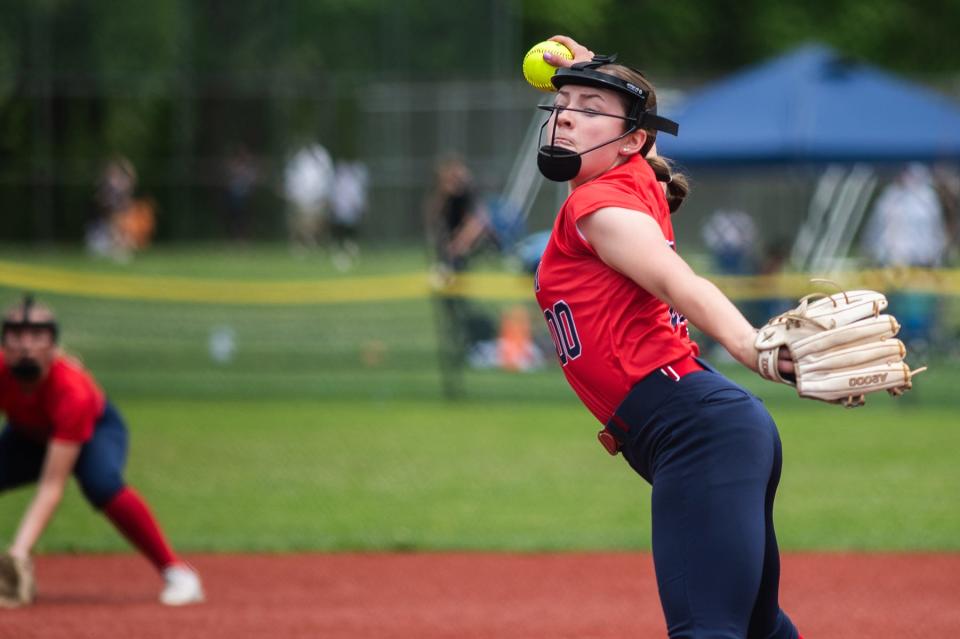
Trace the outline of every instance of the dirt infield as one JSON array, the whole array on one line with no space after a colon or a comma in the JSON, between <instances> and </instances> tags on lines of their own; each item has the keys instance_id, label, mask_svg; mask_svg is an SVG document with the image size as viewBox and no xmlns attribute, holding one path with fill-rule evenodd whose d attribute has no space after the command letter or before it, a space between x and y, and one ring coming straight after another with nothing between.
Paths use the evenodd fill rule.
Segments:
<instances>
[{"instance_id":1,"label":"dirt infield","mask_svg":"<svg viewBox=\"0 0 960 639\"><path fill-rule=\"evenodd\" d=\"M142 559L134 555L42 556L37 559L38 599L34 607L0 611L0 639L173 638L177 639L404 638L657 638L665 637L649 554L403 554L201 555L190 558L203 574L208 592L207 604L174 610L155 603L160 583ZM960 636L960 555L845 554L788 554L783 561L782 604L808 639L922 638Z\"/></svg>"}]
</instances>

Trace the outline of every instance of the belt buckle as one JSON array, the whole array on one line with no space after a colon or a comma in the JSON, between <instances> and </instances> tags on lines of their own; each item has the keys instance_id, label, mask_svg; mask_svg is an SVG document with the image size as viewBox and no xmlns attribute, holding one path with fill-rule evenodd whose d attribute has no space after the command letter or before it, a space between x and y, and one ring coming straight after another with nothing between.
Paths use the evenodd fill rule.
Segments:
<instances>
[{"instance_id":1,"label":"belt buckle","mask_svg":"<svg viewBox=\"0 0 960 639\"><path fill-rule=\"evenodd\" d=\"M620 444L608 430L604 429L598 432L597 437L598 440L605 450L612 456L616 456L620 449Z\"/></svg>"}]
</instances>

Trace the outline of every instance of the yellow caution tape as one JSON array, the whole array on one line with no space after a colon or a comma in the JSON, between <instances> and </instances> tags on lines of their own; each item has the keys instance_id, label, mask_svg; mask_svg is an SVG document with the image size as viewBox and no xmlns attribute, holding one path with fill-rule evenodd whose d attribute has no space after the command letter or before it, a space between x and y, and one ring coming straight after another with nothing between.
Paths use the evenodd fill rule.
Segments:
<instances>
[{"instance_id":1,"label":"yellow caution tape","mask_svg":"<svg viewBox=\"0 0 960 639\"><path fill-rule=\"evenodd\" d=\"M510 301L532 300L533 286L531 276L505 273L472 273L443 278L431 273L419 272L396 275L286 281L260 281L96 273L33 265L0 260L0 286L32 291L98 298L245 305L308 305L410 300L426 298L431 295L453 295L479 299ZM907 290L940 295L960 295L960 270L908 269L886 269L845 272L831 275L830 279L846 290L861 288L883 291ZM814 275L803 273L786 273L766 276L709 276L731 299L744 300L778 298L795 299L816 289L831 293L830 285L810 283Z\"/></svg>"}]
</instances>

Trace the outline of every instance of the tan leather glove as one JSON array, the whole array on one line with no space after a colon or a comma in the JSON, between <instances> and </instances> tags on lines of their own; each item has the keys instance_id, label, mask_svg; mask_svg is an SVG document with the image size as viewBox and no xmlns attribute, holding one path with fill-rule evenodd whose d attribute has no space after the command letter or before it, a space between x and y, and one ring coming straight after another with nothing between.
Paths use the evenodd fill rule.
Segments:
<instances>
[{"instance_id":1,"label":"tan leather glove","mask_svg":"<svg viewBox=\"0 0 960 639\"><path fill-rule=\"evenodd\" d=\"M853 407L863 405L867 394L884 390L897 397L912 387L912 377L926 368L911 371L904 361L906 350L904 344L895 337L901 327L892 315L880 314L889 305L883 293L866 290L858 290L830 295L812 294L801 299L798 307L773 318L759 330L755 345L758 351L758 364L761 377L795 386L800 396ZM781 375L777 366L780 347L786 347L794 364L795 372L792 377Z\"/></svg>"}]
</instances>

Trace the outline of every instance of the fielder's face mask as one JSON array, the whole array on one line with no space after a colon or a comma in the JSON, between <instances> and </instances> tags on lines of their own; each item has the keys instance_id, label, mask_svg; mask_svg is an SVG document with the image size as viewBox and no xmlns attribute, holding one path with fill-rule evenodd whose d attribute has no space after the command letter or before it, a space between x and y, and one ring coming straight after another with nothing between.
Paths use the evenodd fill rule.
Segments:
<instances>
[{"instance_id":1,"label":"fielder's face mask","mask_svg":"<svg viewBox=\"0 0 960 639\"><path fill-rule=\"evenodd\" d=\"M26 295L22 304L22 314L19 319L12 319L8 318L3 320L0 337L5 345L10 332L19 335L27 331L46 331L50 334L52 343L56 344L59 336L59 326L53 319L38 321L34 320L30 317L34 301L32 295ZM37 381L43 373L43 367L39 361L28 356L19 358L10 364L9 369L13 376L20 381L29 383Z\"/></svg>"},{"instance_id":2,"label":"fielder's face mask","mask_svg":"<svg viewBox=\"0 0 960 639\"><path fill-rule=\"evenodd\" d=\"M537 107L550 112L553 117L566 110L622 119L629 123L626 131L621 135L579 153L555 145L558 117L554 117L549 145L540 145L537 161L540 172L548 179L559 182L566 182L576 177L580 170L583 155L621 139L641 128L654 129L674 135L678 134L679 124L656 114L656 109L646 110L648 92L630 82L595 69L615 61L616 55L605 56L596 56L589 62L578 63L569 68L559 68L552 78L553 85L558 89L568 84L588 86L611 90L632 98L631 106L626 116L600 113L553 105ZM655 142L651 137L640 151L645 156ZM541 141L550 118L540 128Z\"/></svg>"}]
</instances>

